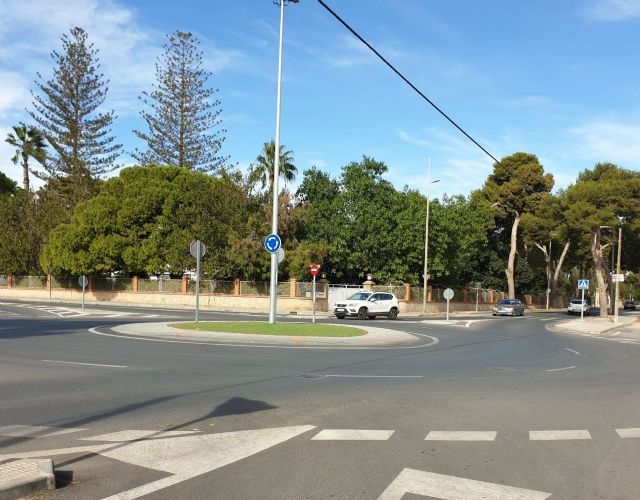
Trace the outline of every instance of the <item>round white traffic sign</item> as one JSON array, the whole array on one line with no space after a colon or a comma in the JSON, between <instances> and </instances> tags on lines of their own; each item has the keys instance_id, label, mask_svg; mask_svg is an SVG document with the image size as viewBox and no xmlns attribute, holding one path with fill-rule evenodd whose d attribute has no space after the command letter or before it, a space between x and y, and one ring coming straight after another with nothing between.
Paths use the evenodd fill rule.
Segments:
<instances>
[{"instance_id":1,"label":"round white traffic sign","mask_svg":"<svg viewBox=\"0 0 640 500\"><path fill-rule=\"evenodd\" d=\"M453 298L454 296L454 292L451 288L448 288L444 291L443 295L446 300L449 300Z\"/></svg>"},{"instance_id":2,"label":"round white traffic sign","mask_svg":"<svg viewBox=\"0 0 640 500\"><path fill-rule=\"evenodd\" d=\"M87 277L83 275L78 278L78 282L80 286L81 287L86 288L88 285L88 281Z\"/></svg>"},{"instance_id":3,"label":"round white traffic sign","mask_svg":"<svg viewBox=\"0 0 640 500\"><path fill-rule=\"evenodd\" d=\"M199 257L201 258L205 255L206 249L205 245L199 240L194 240L190 245L190 252L193 257L197 259L198 257L198 246L200 252Z\"/></svg>"},{"instance_id":4,"label":"round white traffic sign","mask_svg":"<svg viewBox=\"0 0 640 500\"><path fill-rule=\"evenodd\" d=\"M278 264L282 263L285 257L285 252L283 248L281 247L280 247L277 252L277 260Z\"/></svg>"}]
</instances>

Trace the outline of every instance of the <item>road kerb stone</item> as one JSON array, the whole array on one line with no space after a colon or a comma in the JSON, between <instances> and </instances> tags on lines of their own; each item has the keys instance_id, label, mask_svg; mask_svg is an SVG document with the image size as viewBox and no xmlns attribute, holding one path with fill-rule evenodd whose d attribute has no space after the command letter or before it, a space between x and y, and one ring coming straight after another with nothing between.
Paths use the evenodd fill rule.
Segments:
<instances>
[{"instance_id":1,"label":"road kerb stone","mask_svg":"<svg viewBox=\"0 0 640 500\"><path fill-rule=\"evenodd\" d=\"M0 500L12 500L25 497L39 491L50 490L55 489L55 479L52 459L22 459L3 463L0 463Z\"/></svg>"}]
</instances>

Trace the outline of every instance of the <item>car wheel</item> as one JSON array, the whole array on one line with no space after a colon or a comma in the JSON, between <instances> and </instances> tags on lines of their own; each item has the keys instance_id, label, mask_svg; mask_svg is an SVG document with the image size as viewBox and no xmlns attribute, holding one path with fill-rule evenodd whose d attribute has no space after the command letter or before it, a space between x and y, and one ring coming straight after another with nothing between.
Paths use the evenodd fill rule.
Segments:
<instances>
[{"instance_id":1,"label":"car wheel","mask_svg":"<svg viewBox=\"0 0 640 500\"><path fill-rule=\"evenodd\" d=\"M343 315L337 315L337 318L341 320L345 319L345 316Z\"/></svg>"},{"instance_id":2,"label":"car wheel","mask_svg":"<svg viewBox=\"0 0 640 500\"><path fill-rule=\"evenodd\" d=\"M361 307L358 311L358 319L364 320L368 319L367 308L365 307Z\"/></svg>"},{"instance_id":3,"label":"car wheel","mask_svg":"<svg viewBox=\"0 0 640 500\"><path fill-rule=\"evenodd\" d=\"M494 317L498 315L496 313L492 313L492 317L493 315Z\"/></svg>"},{"instance_id":4,"label":"car wheel","mask_svg":"<svg viewBox=\"0 0 640 500\"><path fill-rule=\"evenodd\" d=\"M398 309L394 307L392 308L391 308L388 314L388 318L392 320L393 320L397 319L398 315Z\"/></svg>"}]
</instances>

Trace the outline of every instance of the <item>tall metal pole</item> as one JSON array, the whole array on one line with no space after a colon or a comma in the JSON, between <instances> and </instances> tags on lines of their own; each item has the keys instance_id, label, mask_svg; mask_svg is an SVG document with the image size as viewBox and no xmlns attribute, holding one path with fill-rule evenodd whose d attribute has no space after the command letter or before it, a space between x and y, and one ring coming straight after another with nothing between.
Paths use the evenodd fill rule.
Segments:
<instances>
[{"instance_id":1,"label":"tall metal pole","mask_svg":"<svg viewBox=\"0 0 640 500\"><path fill-rule=\"evenodd\" d=\"M619 281L616 280L615 285L615 298L613 306L614 310L614 322L618 323L618 311L619 289ZM617 264L617 274L621 274L621 249L622 231L622 227L619 227L618 243Z\"/></svg>"},{"instance_id":2,"label":"tall metal pole","mask_svg":"<svg viewBox=\"0 0 640 500\"><path fill-rule=\"evenodd\" d=\"M549 260L547 272L547 281L546 302L546 308L548 311L549 307L550 287L550 281L552 270L551 252L552 244L552 240L550 236L549 253L548 260L549 258Z\"/></svg>"},{"instance_id":3,"label":"tall metal pole","mask_svg":"<svg viewBox=\"0 0 640 500\"><path fill-rule=\"evenodd\" d=\"M423 313L427 314L426 313L427 307L427 294L428 272L428 247L429 225L429 205L430 207L429 192L431 183L430 176L430 171L431 161L429 156L428 160L427 179L426 201L427 203L426 217L425 230L425 245L424 258L423 281Z\"/></svg>"},{"instance_id":4,"label":"tall metal pole","mask_svg":"<svg viewBox=\"0 0 640 500\"><path fill-rule=\"evenodd\" d=\"M196 272L196 303L195 318L195 322L198 323L199 321L199 305L200 283L200 270L201 252L201 248L202 244L200 240L196 240L196 259L197 263Z\"/></svg>"},{"instance_id":5,"label":"tall metal pole","mask_svg":"<svg viewBox=\"0 0 640 500\"><path fill-rule=\"evenodd\" d=\"M610 274L614 274L614 267L615 245L615 233L613 232L613 228L611 228L612 232L612 240L611 261ZM614 292L613 279L611 276L610 283L609 298L611 305L610 310L610 314L613 315L614 313L613 307L614 297Z\"/></svg>"},{"instance_id":6,"label":"tall metal pole","mask_svg":"<svg viewBox=\"0 0 640 500\"><path fill-rule=\"evenodd\" d=\"M280 22L279 41L278 64L277 92L276 115L276 128L274 158L274 164L272 194L273 198L272 211L272 234L278 234L278 193L280 136L281 91L282 75L282 60L283 40L284 14L285 0L280 0ZM275 324L276 320L277 296L278 270L277 254L272 252L271 257L270 303L269 320L269 324Z\"/></svg>"}]
</instances>

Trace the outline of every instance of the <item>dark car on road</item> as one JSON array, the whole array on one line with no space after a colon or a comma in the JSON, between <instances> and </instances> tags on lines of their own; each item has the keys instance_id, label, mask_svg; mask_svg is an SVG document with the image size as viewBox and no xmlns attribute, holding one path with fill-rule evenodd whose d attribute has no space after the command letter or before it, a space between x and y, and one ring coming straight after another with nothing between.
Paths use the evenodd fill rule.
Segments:
<instances>
[{"instance_id":1,"label":"dark car on road","mask_svg":"<svg viewBox=\"0 0 640 500\"><path fill-rule=\"evenodd\" d=\"M635 311L637 309L634 301L626 301L624 304L624 310L633 310Z\"/></svg>"}]
</instances>

